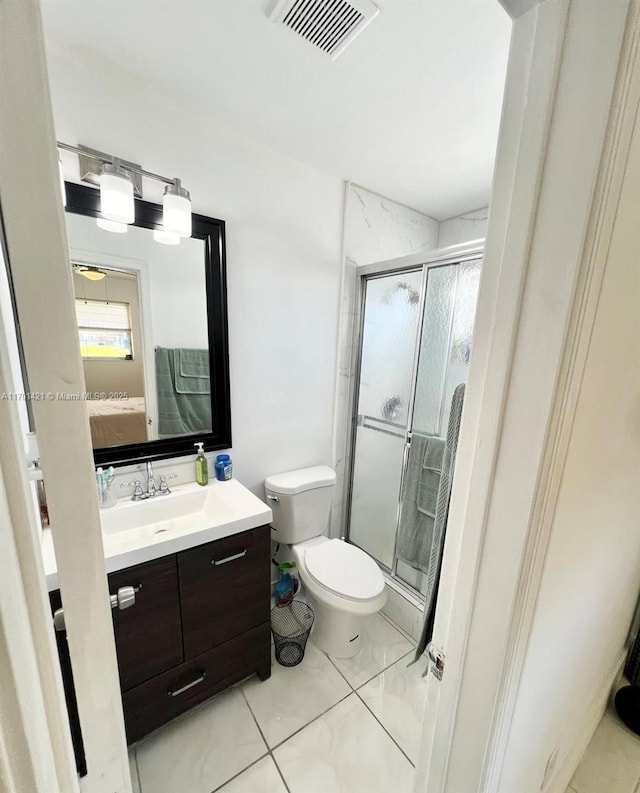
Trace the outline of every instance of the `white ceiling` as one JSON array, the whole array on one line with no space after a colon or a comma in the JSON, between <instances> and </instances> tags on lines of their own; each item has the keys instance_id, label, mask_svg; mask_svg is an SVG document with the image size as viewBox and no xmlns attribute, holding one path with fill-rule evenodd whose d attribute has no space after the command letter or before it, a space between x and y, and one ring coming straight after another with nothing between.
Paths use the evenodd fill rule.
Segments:
<instances>
[{"instance_id":1,"label":"white ceiling","mask_svg":"<svg viewBox=\"0 0 640 793\"><path fill-rule=\"evenodd\" d=\"M52 52L75 53L80 69L82 58L92 54L145 80L152 91L180 97L200 113L273 150L351 181L442 220L488 204L511 26L511 21L497 0L375 0L382 12L340 58L333 62L295 34L268 21L271 0L42 0L47 48Z\"/></svg>"}]
</instances>

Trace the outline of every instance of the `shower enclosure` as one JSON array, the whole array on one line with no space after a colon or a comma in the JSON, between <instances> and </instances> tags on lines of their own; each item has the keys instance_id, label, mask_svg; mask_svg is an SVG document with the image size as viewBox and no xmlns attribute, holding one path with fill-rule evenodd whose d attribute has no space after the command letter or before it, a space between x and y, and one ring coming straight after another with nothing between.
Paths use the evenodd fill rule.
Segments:
<instances>
[{"instance_id":1,"label":"shower enclosure","mask_svg":"<svg viewBox=\"0 0 640 793\"><path fill-rule=\"evenodd\" d=\"M351 448L351 474L347 505L347 539L370 554L390 576L402 585L423 595L428 585L418 549L411 558L399 558L398 537L406 526L402 522L412 520L411 510L401 506L408 479L429 465L422 447L411 448L411 439L420 436L444 445L453 393L459 384L466 383L480 275L481 251L476 248L464 255L440 257L423 264L394 268L389 267L360 276L360 332L355 382L353 434ZM424 459L417 460L417 448Z\"/></svg>"}]
</instances>

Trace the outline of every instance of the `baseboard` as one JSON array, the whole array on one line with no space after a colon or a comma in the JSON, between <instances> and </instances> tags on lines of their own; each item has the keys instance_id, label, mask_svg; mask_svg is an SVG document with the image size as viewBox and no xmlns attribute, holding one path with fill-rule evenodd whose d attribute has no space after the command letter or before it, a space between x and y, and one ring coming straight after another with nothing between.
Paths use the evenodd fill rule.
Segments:
<instances>
[{"instance_id":1,"label":"baseboard","mask_svg":"<svg viewBox=\"0 0 640 793\"><path fill-rule=\"evenodd\" d=\"M419 638L422 628L424 605L418 598L411 595L385 574L385 579L387 591L387 601L381 612L396 624L416 642Z\"/></svg>"},{"instance_id":2,"label":"baseboard","mask_svg":"<svg viewBox=\"0 0 640 793\"><path fill-rule=\"evenodd\" d=\"M622 674L627 654L629 648L625 647L609 670L602 685L591 700L584 718L583 727L578 738L559 764L544 789L544 793L565 793L585 751L598 726L607 707L612 690Z\"/></svg>"}]
</instances>

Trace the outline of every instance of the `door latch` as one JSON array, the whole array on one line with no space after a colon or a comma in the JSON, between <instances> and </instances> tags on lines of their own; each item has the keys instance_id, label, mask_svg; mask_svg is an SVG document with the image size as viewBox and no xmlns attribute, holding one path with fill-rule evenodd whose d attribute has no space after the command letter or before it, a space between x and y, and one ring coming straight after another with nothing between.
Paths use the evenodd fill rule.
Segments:
<instances>
[{"instance_id":1,"label":"door latch","mask_svg":"<svg viewBox=\"0 0 640 793\"><path fill-rule=\"evenodd\" d=\"M142 584L135 586L128 586L119 588L116 594L110 595L110 604L112 609L117 609L124 610L134 605L136 601L136 594L142 588ZM53 613L54 630L57 632L64 632L66 628L64 612L64 608L59 608Z\"/></svg>"},{"instance_id":2,"label":"door latch","mask_svg":"<svg viewBox=\"0 0 640 793\"><path fill-rule=\"evenodd\" d=\"M110 595L110 600L111 608L114 609L124 610L134 605L136 601L136 593L141 589L141 585L136 586L127 586L119 588L116 594Z\"/></svg>"},{"instance_id":3,"label":"door latch","mask_svg":"<svg viewBox=\"0 0 640 793\"><path fill-rule=\"evenodd\" d=\"M427 650L429 661L430 670L439 682L442 680L445 666L445 654L440 648L436 648L432 643L428 645Z\"/></svg>"}]
</instances>

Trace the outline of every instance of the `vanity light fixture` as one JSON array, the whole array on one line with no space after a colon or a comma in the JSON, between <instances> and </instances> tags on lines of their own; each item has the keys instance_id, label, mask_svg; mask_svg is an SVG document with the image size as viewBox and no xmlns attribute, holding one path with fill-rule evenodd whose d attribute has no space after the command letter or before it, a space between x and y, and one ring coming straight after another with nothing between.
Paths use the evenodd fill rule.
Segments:
<instances>
[{"instance_id":1,"label":"vanity light fixture","mask_svg":"<svg viewBox=\"0 0 640 793\"><path fill-rule=\"evenodd\" d=\"M155 240L164 244L173 245L179 244L180 239L190 237L192 233L192 209L189 191L183 187L179 178L170 178L142 169L139 165L82 145L78 146L57 142L58 149L79 154L81 170L81 180L100 187L100 202L101 216L96 220L100 228L119 233L126 231L126 224L132 224L135 220L135 206L134 195L142 197L142 177L166 184L163 200L163 229L154 232ZM60 162L61 177L63 181L62 166Z\"/></svg>"},{"instance_id":2,"label":"vanity light fixture","mask_svg":"<svg viewBox=\"0 0 640 793\"><path fill-rule=\"evenodd\" d=\"M180 179L174 178L173 183L166 186L163 199L163 224L165 232L184 238L190 237L192 233L192 226L191 203L189 191L182 187Z\"/></svg>"},{"instance_id":3,"label":"vanity light fixture","mask_svg":"<svg viewBox=\"0 0 640 793\"><path fill-rule=\"evenodd\" d=\"M128 229L128 224L115 221L103 217L99 217L95 220L98 227L104 230L116 233L126 233Z\"/></svg>"},{"instance_id":4,"label":"vanity light fixture","mask_svg":"<svg viewBox=\"0 0 640 793\"><path fill-rule=\"evenodd\" d=\"M120 164L119 158L113 158L112 163L103 163L101 171L100 186L101 214L107 219L118 223L129 224L133 223L135 219L135 209L133 189L133 184L129 174Z\"/></svg>"},{"instance_id":5,"label":"vanity light fixture","mask_svg":"<svg viewBox=\"0 0 640 793\"><path fill-rule=\"evenodd\" d=\"M169 245L180 245L180 236L160 229L157 229L153 231L154 240L162 244Z\"/></svg>"},{"instance_id":6,"label":"vanity light fixture","mask_svg":"<svg viewBox=\"0 0 640 793\"><path fill-rule=\"evenodd\" d=\"M98 281L102 280L106 277L106 273L99 268L87 265L75 265L73 269L78 274L86 278L91 281Z\"/></svg>"}]
</instances>

